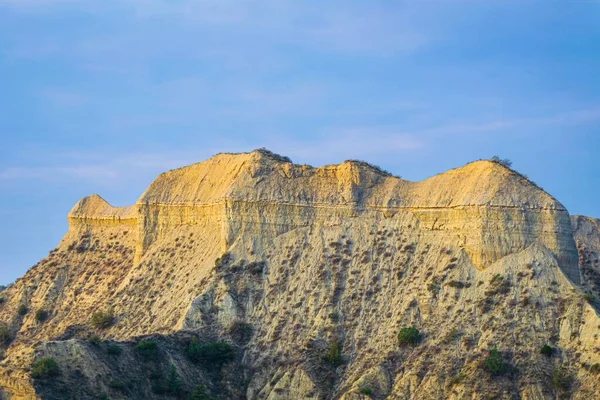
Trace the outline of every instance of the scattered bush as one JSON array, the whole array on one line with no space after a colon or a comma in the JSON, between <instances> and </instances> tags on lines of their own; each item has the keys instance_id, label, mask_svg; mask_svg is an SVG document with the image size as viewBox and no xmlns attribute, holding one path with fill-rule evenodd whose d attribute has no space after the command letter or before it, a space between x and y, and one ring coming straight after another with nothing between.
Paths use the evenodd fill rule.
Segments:
<instances>
[{"instance_id":1,"label":"scattered bush","mask_svg":"<svg viewBox=\"0 0 600 400\"><path fill-rule=\"evenodd\" d=\"M206 393L206 389L204 385L196 385L192 391L189 397L190 400L211 400L211 397Z\"/></svg>"},{"instance_id":2,"label":"scattered bush","mask_svg":"<svg viewBox=\"0 0 600 400\"><path fill-rule=\"evenodd\" d=\"M4 305L6 302L6 298L2 296L0 296L0 306Z\"/></svg>"},{"instance_id":3,"label":"scattered bush","mask_svg":"<svg viewBox=\"0 0 600 400\"><path fill-rule=\"evenodd\" d=\"M10 332L8 325L4 324L0 324L0 345L4 345L9 344L12 339L12 336Z\"/></svg>"},{"instance_id":4,"label":"scattered bush","mask_svg":"<svg viewBox=\"0 0 600 400\"><path fill-rule=\"evenodd\" d=\"M194 337L188 346L186 352L191 361L196 362L204 362L218 365L232 361L235 357L234 350L228 343L222 342L215 342L204 344L200 344L198 338Z\"/></svg>"},{"instance_id":5,"label":"scattered bush","mask_svg":"<svg viewBox=\"0 0 600 400\"><path fill-rule=\"evenodd\" d=\"M551 382L553 387L558 390L568 390L571 386L572 382L572 378L566 369L562 367L556 366L552 369L551 376Z\"/></svg>"},{"instance_id":6,"label":"scattered bush","mask_svg":"<svg viewBox=\"0 0 600 400\"><path fill-rule=\"evenodd\" d=\"M88 342L94 345L95 346L100 346L102 342L102 340L99 336L94 334L95 335L91 335L88 339Z\"/></svg>"},{"instance_id":7,"label":"scattered bush","mask_svg":"<svg viewBox=\"0 0 600 400\"><path fill-rule=\"evenodd\" d=\"M454 288L459 289L461 289L465 287L465 285L463 282L459 281L450 281L447 285Z\"/></svg>"},{"instance_id":8,"label":"scattered bush","mask_svg":"<svg viewBox=\"0 0 600 400\"><path fill-rule=\"evenodd\" d=\"M498 155L494 155L491 159L491 161L498 163L505 166L505 167L510 168L512 167L512 161L508 159L501 159Z\"/></svg>"},{"instance_id":9,"label":"scattered bush","mask_svg":"<svg viewBox=\"0 0 600 400\"><path fill-rule=\"evenodd\" d=\"M215 260L215 267L216 269L220 269L224 267L229 264L229 263L233 258L229 252L225 252L223 255Z\"/></svg>"},{"instance_id":10,"label":"scattered bush","mask_svg":"<svg viewBox=\"0 0 600 400\"><path fill-rule=\"evenodd\" d=\"M280 162L292 163L291 159L288 157L280 155L271 151L264 147L254 150L264 155L274 159Z\"/></svg>"},{"instance_id":11,"label":"scattered bush","mask_svg":"<svg viewBox=\"0 0 600 400\"><path fill-rule=\"evenodd\" d=\"M494 296L498 294L509 294L511 286L511 282L503 277L501 274L496 274L490 281L490 289L486 290L484 294L489 297Z\"/></svg>"},{"instance_id":12,"label":"scattered bush","mask_svg":"<svg viewBox=\"0 0 600 400\"><path fill-rule=\"evenodd\" d=\"M594 295L589 293L585 293L583 297L588 303L593 303L596 299Z\"/></svg>"},{"instance_id":13,"label":"scattered bush","mask_svg":"<svg viewBox=\"0 0 600 400\"><path fill-rule=\"evenodd\" d=\"M113 379L109 382L108 386L112 389L120 391L125 391L126 387L125 383L124 383L121 381Z\"/></svg>"},{"instance_id":14,"label":"scattered bush","mask_svg":"<svg viewBox=\"0 0 600 400\"><path fill-rule=\"evenodd\" d=\"M492 376L499 376L504 374L509 371L508 364L505 363L500 352L495 348L489 351L489 354L484 363L484 369Z\"/></svg>"},{"instance_id":15,"label":"scattered bush","mask_svg":"<svg viewBox=\"0 0 600 400\"><path fill-rule=\"evenodd\" d=\"M18 315L23 316L27 314L29 310L27 306L24 304L20 304L17 310Z\"/></svg>"},{"instance_id":16,"label":"scattered bush","mask_svg":"<svg viewBox=\"0 0 600 400\"><path fill-rule=\"evenodd\" d=\"M147 359L155 359L158 354L158 344L153 341L141 341L137 343L136 348L138 354Z\"/></svg>"},{"instance_id":17,"label":"scattered bush","mask_svg":"<svg viewBox=\"0 0 600 400\"><path fill-rule=\"evenodd\" d=\"M465 380L467 376L465 374L461 373L459 373L451 378L448 385L451 387L461 383L461 382Z\"/></svg>"},{"instance_id":18,"label":"scattered bush","mask_svg":"<svg viewBox=\"0 0 600 400\"><path fill-rule=\"evenodd\" d=\"M342 364L343 360L339 344L336 342L332 342L329 346L327 353L325 354L323 358L327 363L333 367L336 367Z\"/></svg>"},{"instance_id":19,"label":"scattered bush","mask_svg":"<svg viewBox=\"0 0 600 400\"><path fill-rule=\"evenodd\" d=\"M364 387L360 389L360 393L365 395L370 396L373 394L373 390L369 387Z\"/></svg>"},{"instance_id":20,"label":"scattered bush","mask_svg":"<svg viewBox=\"0 0 600 400\"><path fill-rule=\"evenodd\" d=\"M596 363L592 365L589 370L591 371L589 372L596 374L600 373L600 363Z\"/></svg>"},{"instance_id":21,"label":"scattered bush","mask_svg":"<svg viewBox=\"0 0 600 400\"><path fill-rule=\"evenodd\" d=\"M40 379L45 378L56 376L59 374L59 370L57 362L52 358L43 358L33 364L32 369L31 376L36 379Z\"/></svg>"},{"instance_id":22,"label":"scattered bush","mask_svg":"<svg viewBox=\"0 0 600 400\"><path fill-rule=\"evenodd\" d=\"M182 393L182 384L181 379L177 371L175 366L171 364L169 368L169 371L166 378L166 389L167 393L174 395L178 395Z\"/></svg>"},{"instance_id":23,"label":"scattered bush","mask_svg":"<svg viewBox=\"0 0 600 400\"><path fill-rule=\"evenodd\" d=\"M36 311L35 317L38 322L43 322L47 320L49 315L48 311L47 311L43 309L40 309Z\"/></svg>"},{"instance_id":24,"label":"scattered bush","mask_svg":"<svg viewBox=\"0 0 600 400\"><path fill-rule=\"evenodd\" d=\"M107 345L107 353L110 355L120 355L122 352L123 351L121 347L115 344L111 343Z\"/></svg>"},{"instance_id":25,"label":"scattered bush","mask_svg":"<svg viewBox=\"0 0 600 400\"><path fill-rule=\"evenodd\" d=\"M91 319L91 324L94 328L99 329L106 329L113 325L115 320L114 315L110 312L98 311L93 313Z\"/></svg>"},{"instance_id":26,"label":"scattered bush","mask_svg":"<svg viewBox=\"0 0 600 400\"><path fill-rule=\"evenodd\" d=\"M546 344L542 346L539 353L547 357L551 357L554 353L556 349Z\"/></svg>"},{"instance_id":27,"label":"scattered bush","mask_svg":"<svg viewBox=\"0 0 600 400\"><path fill-rule=\"evenodd\" d=\"M236 321L231 325L229 329L229 333L232 338L236 343L240 343L245 344L251 340L253 332L253 328L250 324L240 321Z\"/></svg>"},{"instance_id":28,"label":"scattered bush","mask_svg":"<svg viewBox=\"0 0 600 400\"><path fill-rule=\"evenodd\" d=\"M422 336L419 330L412 326L410 327L406 327L401 329L398 334L398 339L400 346L415 346L419 344L422 339Z\"/></svg>"}]
</instances>

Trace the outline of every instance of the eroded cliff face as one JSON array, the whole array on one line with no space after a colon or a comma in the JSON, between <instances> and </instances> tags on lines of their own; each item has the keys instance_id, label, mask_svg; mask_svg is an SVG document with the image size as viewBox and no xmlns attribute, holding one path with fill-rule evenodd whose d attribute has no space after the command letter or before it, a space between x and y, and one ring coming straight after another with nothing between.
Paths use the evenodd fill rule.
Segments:
<instances>
[{"instance_id":1,"label":"eroded cliff face","mask_svg":"<svg viewBox=\"0 0 600 400\"><path fill-rule=\"evenodd\" d=\"M69 231L54 251L3 293L0 317L13 337L0 370L0 384L6 393L35 393L27 369L35 359L50 355L59 361L65 382L75 382L79 373L86 377L78 392L64 392L64 398L91 398L105 392L112 398L162 397L146 389L151 383L146 376L132 381L130 391L114 390L108 383L139 356L128 350L116 367L83 339L94 333L127 346L147 335L161 335L165 360L176 366L186 386L202 382L212 394L225 398L274 399L319 398L413 398L417 399L476 398L552 398L560 392L580 399L600 392L593 366L600 362L597 308L584 291L596 290L585 268L582 282L579 264L600 242L597 222L574 218L575 242L570 216L560 203L517 173L495 162L478 161L420 182L406 182L358 161L317 168L294 164L262 150L244 154L220 154L204 162L161 174L132 207L114 208L96 195L80 200L69 214ZM234 346L237 360L220 368L218 376L189 363L181 354L190 336L197 335L204 340L225 340ZM488 349L498 347L514 367L509 377L489 378L480 367ZM417 326L425 336L416 348L399 348L396 336L400 327ZM111 327L97 332L89 325L90 314L98 310L110 310L117 319ZM344 361L335 367L322 359L333 342L339 344ZM572 381L570 387L553 386L550 379L560 366ZM551 360L538 354L543 343L560 349ZM42 381L36 383L37 394L51 399L53 391ZM49 310L48 321L37 321L34 314L37 309ZM21 303L31 310L23 316L16 312ZM233 328L247 326L244 338Z\"/></svg>"}]
</instances>

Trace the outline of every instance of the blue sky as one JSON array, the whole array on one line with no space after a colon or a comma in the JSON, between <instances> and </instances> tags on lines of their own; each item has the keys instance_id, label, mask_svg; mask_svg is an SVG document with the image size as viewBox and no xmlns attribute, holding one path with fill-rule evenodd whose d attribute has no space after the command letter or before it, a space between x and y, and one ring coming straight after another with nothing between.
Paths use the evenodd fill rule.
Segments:
<instances>
[{"instance_id":1,"label":"blue sky","mask_svg":"<svg viewBox=\"0 0 600 400\"><path fill-rule=\"evenodd\" d=\"M477 159L499 154L565 204L572 213L600 217L600 168L595 156L600 152L600 1L573 0L559 1L507 0L315 1L261 0L0 0L0 198L0 284L13 281L57 244L67 228L66 213L79 198L97 192L114 205L131 205L159 172L205 159L221 151L245 151L264 146L302 163L318 165L362 158L413 181Z\"/></svg>"}]
</instances>

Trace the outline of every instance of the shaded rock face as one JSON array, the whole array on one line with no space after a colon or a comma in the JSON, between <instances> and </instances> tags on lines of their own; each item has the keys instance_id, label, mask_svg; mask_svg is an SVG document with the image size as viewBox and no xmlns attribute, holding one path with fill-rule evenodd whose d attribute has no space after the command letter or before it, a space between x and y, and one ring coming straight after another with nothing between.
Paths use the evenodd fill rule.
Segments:
<instances>
[{"instance_id":1,"label":"shaded rock face","mask_svg":"<svg viewBox=\"0 0 600 400\"><path fill-rule=\"evenodd\" d=\"M317 168L294 164L262 150L244 154L220 154L204 162L161 174L132 207L113 208L96 194L79 201L68 215L70 229L57 248L1 294L0 319L9 333L0 370L0 387L14 398L145 398L164 398L159 388L174 365L182 393L202 384L208 394L221 398L276 399L315 398L376 399L520 398L541 399L565 396L588 398L599 392L600 344L598 337L600 322L592 295L598 293L599 222L583 217L571 217L560 203L517 173L495 162L478 161L420 182L407 182L358 161ZM195 336L204 345L226 342L234 355L223 363L189 359L189 344ZM28 367L45 356L56 360L61 372L57 377L32 380ZM510 367L502 376L491 377L483 367L488 351L496 346ZM418 328L423 337L417 346L399 346L397 332L408 325ZM135 346L141 340L151 340L159 344L159 355L150 361L142 359ZM124 348L118 359L105 356L109 344L91 345L86 339L95 334ZM89 324L92 313L101 310L115 318L102 330ZM544 343L556 349L551 358L539 354ZM48 311L48 320L40 321L35 315L41 309ZM334 345L339 349L339 358L327 357ZM21 304L30 310L22 316L17 310Z\"/></svg>"}]
</instances>

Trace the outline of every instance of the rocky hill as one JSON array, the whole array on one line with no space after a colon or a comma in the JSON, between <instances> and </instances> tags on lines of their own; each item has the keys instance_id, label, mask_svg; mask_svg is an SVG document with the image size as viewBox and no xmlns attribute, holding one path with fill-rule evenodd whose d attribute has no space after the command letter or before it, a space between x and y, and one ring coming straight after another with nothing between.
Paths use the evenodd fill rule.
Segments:
<instances>
[{"instance_id":1,"label":"rocky hill","mask_svg":"<svg viewBox=\"0 0 600 400\"><path fill-rule=\"evenodd\" d=\"M600 322L597 299L600 292L600 221L571 215L557 200L516 172L495 161L478 161L419 182L408 182L358 160L314 169L261 149L247 154L218 154L207 161L161 174L131 207L114 208L96 194L79 201L68 214L69 230L56 249L0 294L0 389L8 399L157 399L161 398L226 399L588 399L600 396Z\"/></svg>"}]
</instances>

